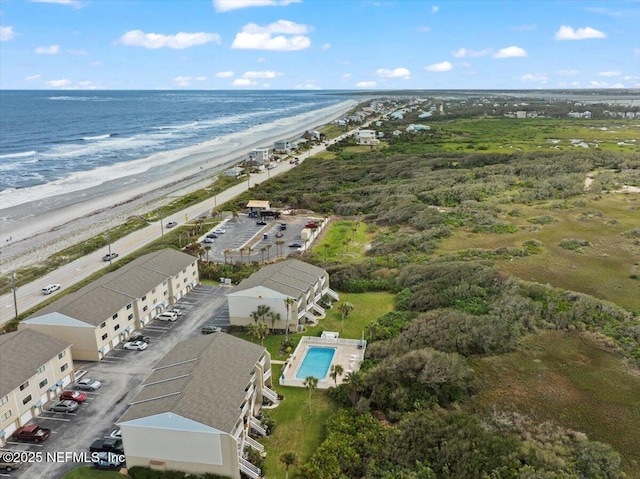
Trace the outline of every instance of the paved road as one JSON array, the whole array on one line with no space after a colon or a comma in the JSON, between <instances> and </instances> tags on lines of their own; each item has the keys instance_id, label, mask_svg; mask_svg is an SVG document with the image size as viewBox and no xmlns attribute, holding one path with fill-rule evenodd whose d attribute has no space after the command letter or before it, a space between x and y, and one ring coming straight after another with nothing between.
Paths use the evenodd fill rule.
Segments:
<instances>
[{"instance_id":1,"label":"paved road","mask_svg":"<svg viewBox=\"0 0 640 479\"><path fill-rule=\"evenodd\" d=\"M33 308L50 297L42 294L41 289L48 284L60 284L63 290L88 277L97 271L108 266L108 262L103 262L101 258L108 252L106 248L79 259L56 270L44 276L37 281L20 287L16 291L18 314ZM231 200L246 191L249 187L289 171L293 167L288 163L277 163L276 168L256 174L252 174L248 181L243 182L219 193L200 203L189 207L164 219L163 224L174 221L181 225L188 219L197 218L205 214L209 214L216 204L222 204ZM111 245L111 250L119 254L119 259L128 255L161 237L164 230L158 221L115 242ZM12 293L0 296L0 326L14 318L15 314L14 302ZM299 156L300 162L312 156L325 150L325 145L319 145L304 153ZM335 140L336 141L354 132L349 132Z\"/></svg>"}]
</instances>

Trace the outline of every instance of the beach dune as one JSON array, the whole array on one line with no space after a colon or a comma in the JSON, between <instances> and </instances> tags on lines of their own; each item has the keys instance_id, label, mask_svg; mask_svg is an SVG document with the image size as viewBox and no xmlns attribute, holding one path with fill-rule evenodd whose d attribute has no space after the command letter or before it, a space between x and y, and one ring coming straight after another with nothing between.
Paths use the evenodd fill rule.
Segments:
<instances>
[{"instance_id":1,"label":"beach dune","mask_svg":"<svg viewBox=\"0 0 640 479\"><path fill-rule=\"evenodd\" d=\"M328 123L355 106L357 102L349 100L322 109L254 127L247 130L207 141L191 147L155 155L136 161L135 168L126 169L118 165L110 167L121 172L98 170L83 173L82 183L73 178L47 185L10 192L0 197L0 267L3 274L21 267L39 263L55 252L105 231L131 216L144 213L171 200L171 196L182 195L210 184L218 174L246 157L254 147L271 146L275 140L297 138L306 131ZM101 175L112 178L106 181L100 179Z\"/></svg>"}]
</instances>

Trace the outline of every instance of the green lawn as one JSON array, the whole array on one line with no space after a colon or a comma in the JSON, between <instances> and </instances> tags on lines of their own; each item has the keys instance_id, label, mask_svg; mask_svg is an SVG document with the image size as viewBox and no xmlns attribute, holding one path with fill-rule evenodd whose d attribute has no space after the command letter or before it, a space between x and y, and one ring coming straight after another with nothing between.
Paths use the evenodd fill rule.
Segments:
<instances>
[{"instance_id":1,"label":"green lawn","mask_svg":"<svg viewBox=\"0 0 640 479\"><path fill-rule=\"evenodd\" d=\"M65 474L62 479L121 479L130 477L131 476L114 471L97 470L88 466L83 466L72 470Z\"/></svg>"},{"instance_id":2,"label":"green lawn","mask_svg":"<svg viewBox=\"0 0 640 479\"><path fill-rule=\"evenodd\" d=\"M336 261L347 262L362 259L366 250L366 246L370 243L372 236L369 226L365 223L348 220L340 220L331 222L329 227L312 249L314 257L321 261L327 262L328 261L332 262Z\"/></svg>"},{"instance_id":3,"label":"green lawn","mask_svg":"<svg viewBox=\"0 0 640 479\"><path fill-rule=\"evenodd\" d=\"M551 420L565 427L586 433L591 440L598 440L612 445L623 457L623 466L630 477L640 477L640 376L628 370L621 357L606 350L585 335L549 331L527 337L516 352L472 360L472 365L483 385L481 392L471 400L466 407L475 410L486 411L495 408L502 410L515 410L532 416L539 421Z\"/></svg>"}]
</instances>

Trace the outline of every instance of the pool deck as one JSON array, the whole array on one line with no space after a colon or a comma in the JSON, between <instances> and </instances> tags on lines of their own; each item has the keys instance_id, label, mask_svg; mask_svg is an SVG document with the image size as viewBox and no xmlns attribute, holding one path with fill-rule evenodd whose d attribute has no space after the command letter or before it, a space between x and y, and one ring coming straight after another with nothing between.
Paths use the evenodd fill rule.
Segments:
<instances>
[{"instance_id":1,"label":"pool deck","mask_svg":"<svg viewBox=\"0 0 640 479\"><path fill-rule=\"evenodd\" d=\"M296 379L296 373L306 354L309 347L313 346L337 348L330 365L340 364L344 371L341 375L337 377L337 385L342 383L347 375L351 372L358 371L366 350L366 341L362 348L357 347L361 344L360 340L337 338L325 338L304 336L293 353L285 363L279 382L281 386L287 386L304 387L304 379ZM326 379L318 381L318 389L327 389L336 385L336 383L327 375Z\"/></svg>"}]
</instances>

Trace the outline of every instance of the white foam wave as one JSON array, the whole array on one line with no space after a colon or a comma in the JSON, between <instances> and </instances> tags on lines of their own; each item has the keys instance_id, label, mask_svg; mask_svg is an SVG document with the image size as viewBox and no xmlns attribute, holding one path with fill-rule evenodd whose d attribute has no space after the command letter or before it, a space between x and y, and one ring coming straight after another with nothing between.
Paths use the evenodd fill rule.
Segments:
<instances>
[{"instance_id":1,"label":"white foam wave","mask_svg":"<svg viewBox=\"0 0 640 479\"><path fill-rule=\"evenodd\" d=\"M0 160L3 159L22 158L36 155L38 153L35 151L26 151L28 152L24 152L8 154L0 155Z\"/></svg>"},{"instance_id":2,"label":"white foam wave","mask_svg":"<svg viewBox=\"0 0 640 479\"><path fill-rule=\"evenodd\" d=\"M48 97L49 100L58 101L115 101L118 99L111 97L102 97L96 96L86 97L64 96L55 96L53 97Z\"/></svg>"},{"instance_id":3,"label":"white foam wave","mask_svg":"<svg viewBox=\"0 0 640 479\"><path fill-rule=\"evenodd\" d=\"M109 134L105 134L103 135L93 136L83 137L82 140L87 141L92 141L106 139L111 137L113 135Z\"/></svg>"}]
</instances>

